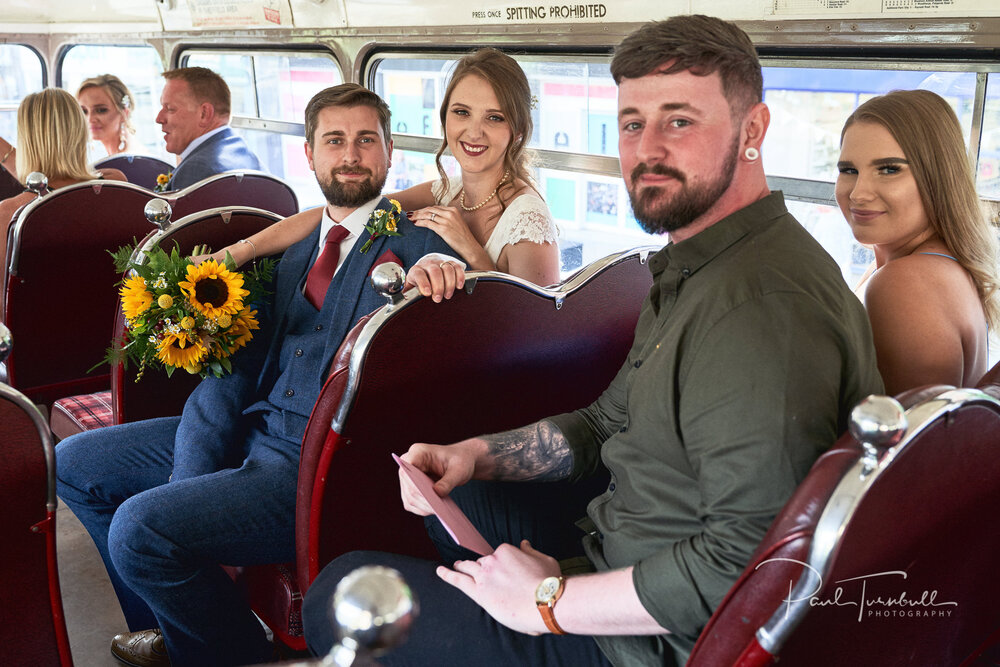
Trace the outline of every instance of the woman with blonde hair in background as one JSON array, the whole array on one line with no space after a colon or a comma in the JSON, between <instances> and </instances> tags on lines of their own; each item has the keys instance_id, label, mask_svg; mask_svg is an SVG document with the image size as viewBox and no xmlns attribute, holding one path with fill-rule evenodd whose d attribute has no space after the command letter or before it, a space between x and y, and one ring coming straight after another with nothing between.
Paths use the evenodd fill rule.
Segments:
<instances>
[{"instance_id":1,"label":"woman with blonde hair in background","mask_svg":"<svg viewBox=\"0 0 1000 667\"><path fill-rule=\"evenodd\" d=\"M123 173L116 169L93 170L87 163L87 125L82 111L76 99L67 91L57 88L47 88L39 92L27 95L19 105L17 117L17 149L3 147L7 142L0 143L0 150L16 152L16 176L22 184L31 172L40 172L47 177L50 190L93 179L127 180ZM0 258L5 257L8 227L15 212L35 197L33 193L25 192L0 202Z\"/></svg>"},{"instance_id":2,"label":"woman with blonde hair in background","mask_svg":"<svg viewBox=\"0 0 1000 667\"><path fill-rule=\"evenodd\" d=\"M974 386L988 369L988 335L1000 325L1000 294L998 290L996 229L989 223L977 195L974 177L957 117L947 101L927 90L896 91L867 101L848 118L843 129L835 197L857 240L873 248L876 260L857 290L865 303L872 326L879 367L889 394L928 384Z\"/></svg>"},{"instance_id":3,"label":"woman with blonde hair in background","mask_svg":"<svg viewBox=\"0 0 1000 667\"><path fill-rule=\"evenodd\" d=\"M445 136L435 158L441 179L417 185L394 195L416 224L436 231L461 257L469 270L494 270L509 273L543 286L559 281L559 253L556 228L546 205L534 187L527 171L525 149L533 129L531 114L532 94L525 74L514 59L493 48L483 48L459 59L448 85L439 113ZM304 238L319 222L322 209L311 209L279 222L249 238L249 243L238 243L211 255L221 260L228 250L241 265L253 256L273 254ZM448 178L440 159L448 147L461 168L460 178Z\"/></svg>"}]
</instances>

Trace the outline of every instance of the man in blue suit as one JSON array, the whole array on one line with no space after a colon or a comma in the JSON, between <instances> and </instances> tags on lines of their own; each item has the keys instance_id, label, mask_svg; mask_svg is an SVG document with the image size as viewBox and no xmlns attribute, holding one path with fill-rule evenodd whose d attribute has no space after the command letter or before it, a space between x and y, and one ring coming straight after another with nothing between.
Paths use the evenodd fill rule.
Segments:
<instances>
[{"instance_id":1,"label":"man in blue suit","mask_svg":"<svg viewBox=\"0 0 1000 667\"><path fill-rule=\"evenodd\" d=\"M65 439L57 449L59 494L91 534L103 558L131 631L113 639L112 653L128 665L240 665L267 661L272 653L261 626L219 564L250 565L294 560L294 514L300 444L309 416L342 339L357 320L384 303L367 283L373 266L390 259L409 267L430 252L453 253L437 235L398 216L398 236L377 235L366 252L360 251L371 235L364 228L376 209L391 206L381 195L392 151L389 109L377 95L356 84L341 84L318 93L306 107L306 156L328 201L321 226L306 239L289 248L278 266L270 308L263 309L260 334L235 357L232 375L204 380L191 395L181 416L108 427ZM426 261L439 271L440 259ZM332 281L321 274L334 271Z\"/></svg>"},{"instance_id":2,"label":"man in blue suit","mask_svg":"<svg viewBox=\"0 0 1000 667\"><path fill-rule=\"evenodd\" d=\"M161 96L161 109L155 119L163 131L167 151L178 156L178 165L173 171L167 187L171 190L179 190L210 176L234 169L261 170L261 164L242 138L234 134L229 125L231 102L230 90L220 75L204 67L186 67L167 71L162 74L166 80Z\"/></svg>"}]
</instances>

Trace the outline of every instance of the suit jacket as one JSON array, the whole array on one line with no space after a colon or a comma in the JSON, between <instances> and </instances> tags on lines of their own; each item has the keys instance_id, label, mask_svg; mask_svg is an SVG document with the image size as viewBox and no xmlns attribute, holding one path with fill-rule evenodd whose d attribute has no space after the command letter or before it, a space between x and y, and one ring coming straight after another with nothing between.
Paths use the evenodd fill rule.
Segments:
<instances>
[{"instance_id":1,"label":"suit jacket","mask_svg":"<svg viewBox=\"0 0 1000 667\"><path fill-rule=\"evenodd\" d=\"M234 134L230 128L226 127L200 145L175 168L168 186L169 190L178 190L191 185L203 179L229 170L244 169L261 170L261 164L242 138Z\"/></svg>"},{"instance_id":2,"label":"suit jacket","mask_svg":"<svg viewBox=\"0 0 1000 667\"><path fill-rule=\"evenodd\" d=\"M239 464L246 455L243 447L250 421L245 414L269 408L268 394L279 379L278 362L287 322L287 311L296 290L301 290L303 282L317 255L319 227L310 236L287 249L276 271L273 293L268 299L269 306L260 308L261 328L247 347L234 355L233 373L221 378L210 377L201 382L187 401L177 433L175 445L174 479L202 474ZM315 370L320 388L334 356L345 336L359 319L385 304L385 300L371 287L369 276L376 263L390 250L407 269L427 253L440 252L458 256L436 233L413 225L403 214L398 225L399 237L381 236L375 239L368 253L362 254L358 251L368 236L363 233L331 282L322 312L327 318L322 362ZM307 421L298 415L289 415L285 438L300 443ZM389 201L383 197L378 208L388 208Z\"/></svg>"}]
</instances>

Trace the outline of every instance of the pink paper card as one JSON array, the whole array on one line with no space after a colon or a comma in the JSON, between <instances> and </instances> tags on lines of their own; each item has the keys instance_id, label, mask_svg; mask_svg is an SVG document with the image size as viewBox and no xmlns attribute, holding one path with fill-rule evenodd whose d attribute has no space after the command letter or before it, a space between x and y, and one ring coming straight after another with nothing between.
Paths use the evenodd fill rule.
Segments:
<instances>
[{"instance_id":1,"label":"pink paper card","mask_svg":"<svg viewBox=\"0 0 1000 667\"><path fill-rule=\"evenodd\" d=\"M492 554L494 550L486 541L453 500L449 497L439 497L433 488L433 481L422 471L405 461L395 454L392 454L393 458L407 477L413 482L419 492L424 498L447 531L457 544L484 556Z\"/></svg>"}]
</instances>

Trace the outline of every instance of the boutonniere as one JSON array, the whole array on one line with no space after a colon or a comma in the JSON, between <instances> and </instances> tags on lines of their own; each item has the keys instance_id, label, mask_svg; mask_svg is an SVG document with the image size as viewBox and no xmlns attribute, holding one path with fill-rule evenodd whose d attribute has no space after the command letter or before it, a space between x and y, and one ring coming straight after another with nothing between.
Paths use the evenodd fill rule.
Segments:
<instances>
[{"instance_id":1,"label":"boutonniere","mask_svg":"<svg viewBox=\"0 0 1000 667\"><path fill-rule=\"evenodd\" d=\"M399 236L400 234L397 230L398 222L400 218L401 210L401 204L396 200L390 198L391 210L377 208L373 211L365 228L370 233L369 237L360 249L360 253L364 254L369 250L374 240L378 237L383 235L390 236Z\"/></svg>"},{"instance_id":2,"label":"boutonniere","mask_svg":"<svg viewBox=\"0 0 1000 667\"><path fill-rule=\"evenodd\" d=\"M159 174L156 178L156 184L154 187L154 192L160 193L166 191L168 185L172 177L172 172L165 174Z\"/></svg>"}]
</instances>

